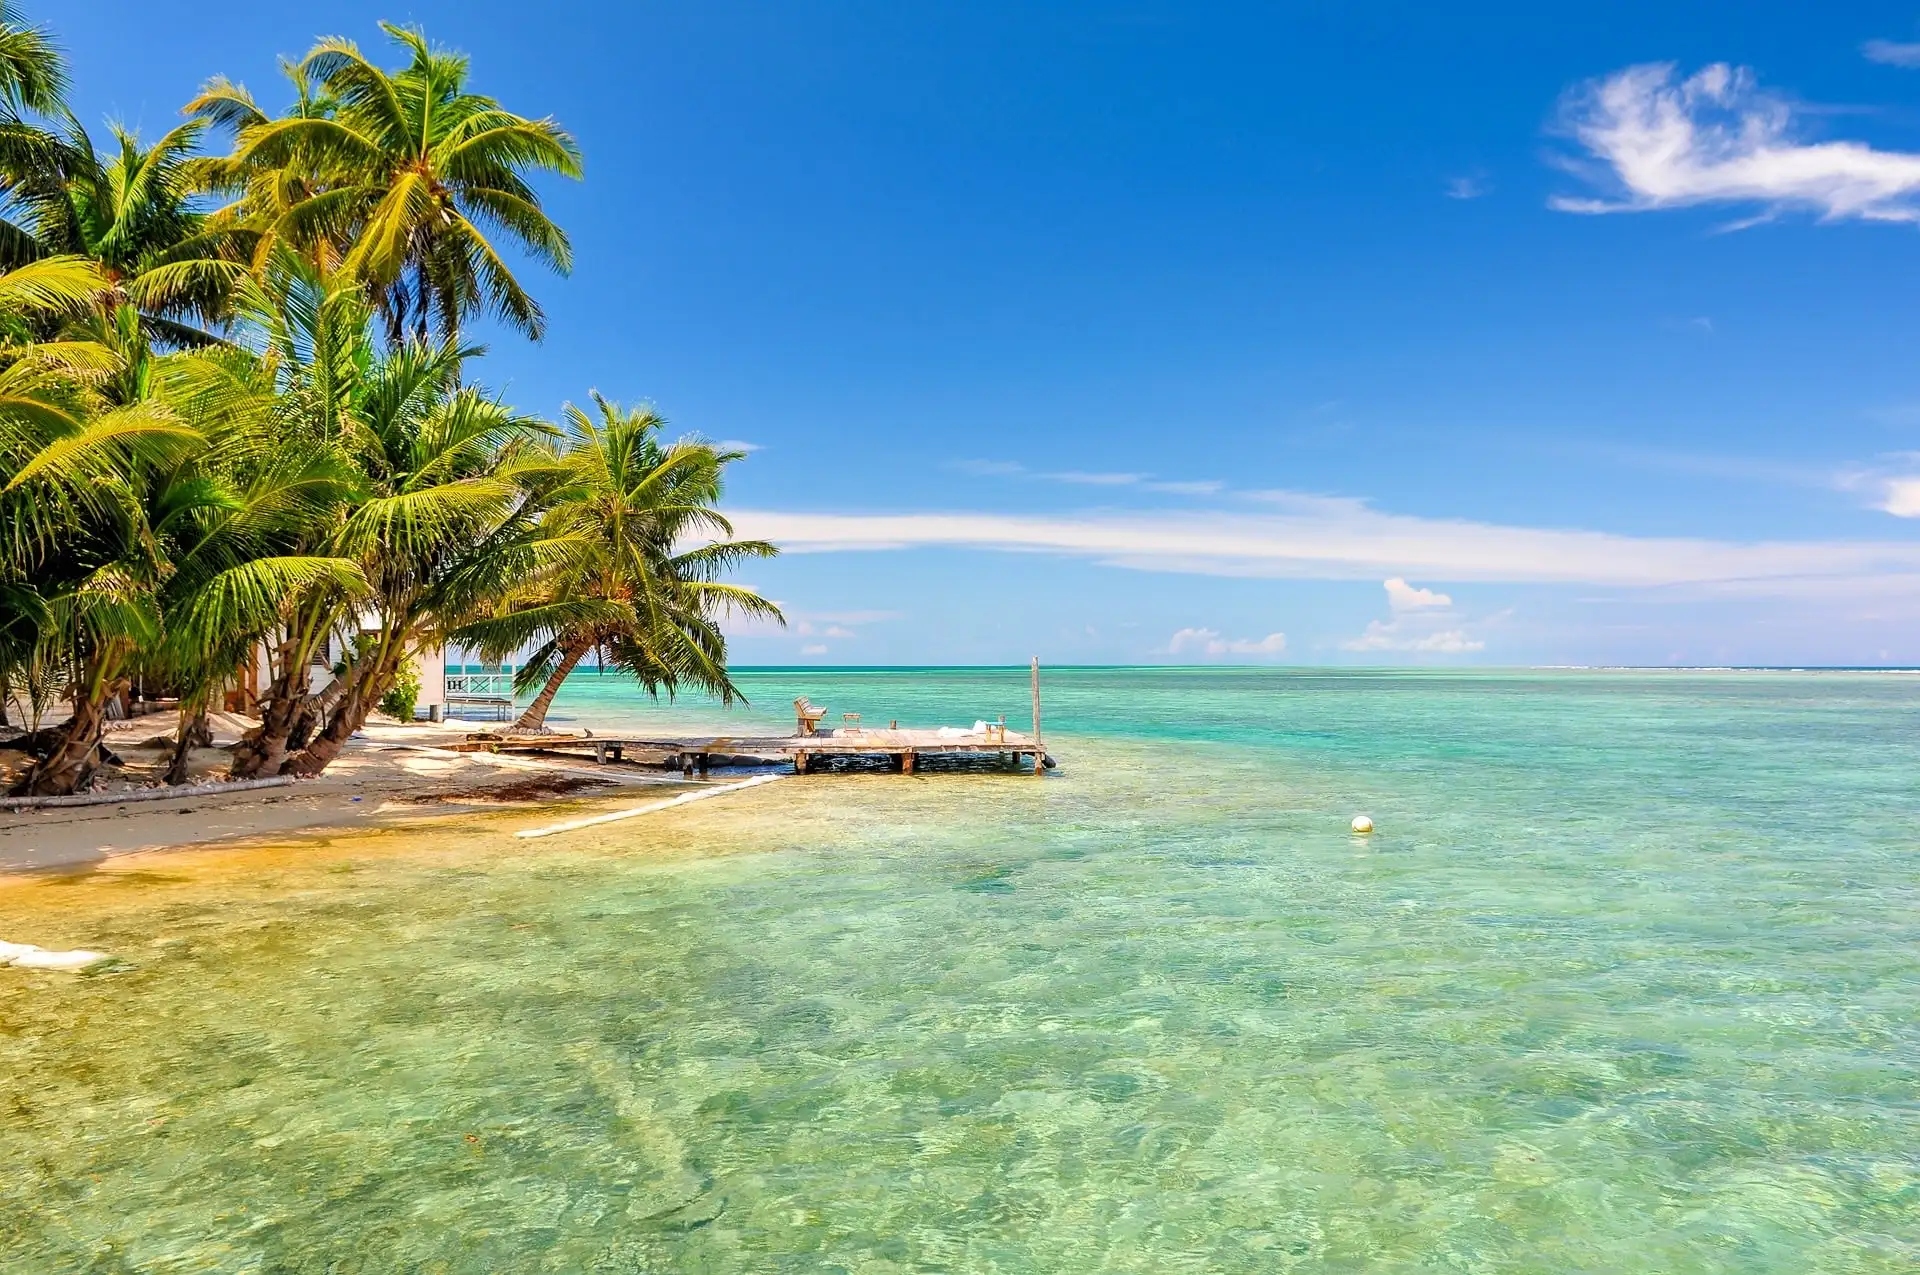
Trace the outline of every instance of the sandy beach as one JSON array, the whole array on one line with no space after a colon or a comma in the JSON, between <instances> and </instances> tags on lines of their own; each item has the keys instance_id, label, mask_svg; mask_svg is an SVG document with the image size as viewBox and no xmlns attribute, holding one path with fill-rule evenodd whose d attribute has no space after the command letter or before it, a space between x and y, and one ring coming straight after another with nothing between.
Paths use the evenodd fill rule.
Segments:
<instances>
[{"instance_id":1,"label":"sandy beach","mask_svg":"<svg viewBox=\"0 0 1920 1275\"><path fill-rule=\"evenodd\" d=\"M619 794L634 789L660 790L662 795L696 786L670 774L626 764L597 765L589 761L453 751L450 747L478 728L474 723L423 724L371 723L324 775L282 787L242 791L209 790L160 800L39 809L0 810L0 873L79 869L109 857L256 838L427 821L468 810ZM121 776L134 780L165 768L165 748L148 744L170 721L154 717L115 724L108 744L125 762ZM195 778L208 782L224 772L226 752L218 748L195 751ZM216 731L217 744L230 740Z\"/></svg>"}]
</instances>

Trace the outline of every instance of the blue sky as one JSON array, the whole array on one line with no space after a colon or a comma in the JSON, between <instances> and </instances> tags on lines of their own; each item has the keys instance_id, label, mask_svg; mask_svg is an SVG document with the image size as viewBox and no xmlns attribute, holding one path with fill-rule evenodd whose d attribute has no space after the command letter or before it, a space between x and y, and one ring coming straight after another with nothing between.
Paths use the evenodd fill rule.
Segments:
<instances>
[{"instance_id":1,"label":"blue sky","mask_svg":"<svg viewBox=\"0 0 1920 1275\"><path fill-rule=\"evenodd\" d=\"M755 445L729 492L743 532L772 535L791 551L748 577L795 616L789 631L738 634L742 662L1071 662L1920 663L1920 4L1491 5L923 4L576 5L396 4L254 5L243 23L205 23L202 9L154 2L35 6L71 53L81 114L161 132L204 78L224 72L273 98L276 61L331 33L379 46L378 18L414 22L473 57L477 85L521 113L555 115L585 148L588 179L546 190L579 262L571 279L528 277L551 316L544 345L497 336L485 376L519 406L548 413L590 389L655 404L680 428Z\"/></svg>"}]
</instances>

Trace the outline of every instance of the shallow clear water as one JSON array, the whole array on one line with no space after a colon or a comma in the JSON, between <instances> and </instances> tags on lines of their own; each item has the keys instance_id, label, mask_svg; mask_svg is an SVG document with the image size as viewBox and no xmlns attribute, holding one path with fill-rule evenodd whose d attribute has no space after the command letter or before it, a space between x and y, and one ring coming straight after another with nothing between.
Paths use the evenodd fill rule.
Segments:
<instances>
[{"instance_id":1,"label":"shallow clear water","mask_svg":"<svg viewBox=\"0 0 1920 1275\"><path fill-rule=\"evenodd\" d=\"M1875 675L1396 674L1070 669L1047 674L1046 727L1060 775L815 776L536 843L509 834L554 816L525 810L370 836L124 860L105 872L0 886L0 938L114 950L131 968L85 979L0 969L0 1271L1905 1272L1920 1266L1920 679ZM1026 716L1025 670L752 674L737 728L775 723L794 694L902 724ZM646 707L587 677L559 711L693 724L707 709ZM1381 830L1362 840L1345 827L1362 810Z\"/></svg>"}]
</instances>

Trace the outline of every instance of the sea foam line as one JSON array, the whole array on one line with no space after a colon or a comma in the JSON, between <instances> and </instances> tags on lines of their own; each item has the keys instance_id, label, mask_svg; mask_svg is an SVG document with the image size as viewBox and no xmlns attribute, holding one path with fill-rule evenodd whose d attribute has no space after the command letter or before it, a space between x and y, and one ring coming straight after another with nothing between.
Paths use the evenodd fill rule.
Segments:
<instances>
[{"instance_id":1,"label":"sea foam line","mask_svg":"<svg viewBox=\"0 0 1920 1275\"><path fill-rule=\"evenodd\" d=\"M581 819L564 822L544 827L518 831L515 835L521 838L537 838L587 827L615 822L764 784L770 783L786 777L782 775L760 775L735 783L707 788L639 806Z\"/></svg>"}]
</instances>

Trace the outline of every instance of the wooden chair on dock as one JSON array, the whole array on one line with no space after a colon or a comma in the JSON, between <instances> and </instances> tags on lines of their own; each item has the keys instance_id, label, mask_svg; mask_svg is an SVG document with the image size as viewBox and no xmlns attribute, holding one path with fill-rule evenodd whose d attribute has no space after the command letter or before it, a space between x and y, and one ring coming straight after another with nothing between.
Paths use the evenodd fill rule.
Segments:
<instances>
[{"instance_id":1,"label":"wooden chair on dock","mask_svg":"<svg viewBox=\"0 0 1920 1275\"><path fill-rule=\"evenodd\" d=\"M827 709L814 706L806 696L801 696L794 701L797 718L796 734L804 736L816 735L818 723L827 716Z\"/></svg>"}]
</instances>

